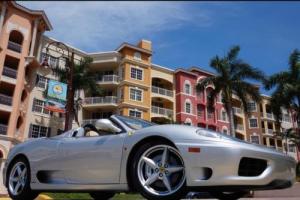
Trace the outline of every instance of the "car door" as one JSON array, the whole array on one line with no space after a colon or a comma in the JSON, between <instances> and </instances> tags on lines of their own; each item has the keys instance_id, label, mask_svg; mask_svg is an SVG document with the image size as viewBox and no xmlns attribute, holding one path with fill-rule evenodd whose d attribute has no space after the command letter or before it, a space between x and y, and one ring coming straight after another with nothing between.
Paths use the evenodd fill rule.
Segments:
<instances>
[{"instance_id":1,"label":"car door","mask_svg":"<svg viewBox=\"0 0 300 200\"><path fill-rule=\"evenodd\" d=\"M75 137L65 138L61 144L60 148L60 152L63 154L64 160L62 164L62 167L65 178L69 184L108 184L119 183L121 161L123 150L123 146L126 135L124 132L120 134L108 135L92 137Z\"/></svg>"}]
</instances>

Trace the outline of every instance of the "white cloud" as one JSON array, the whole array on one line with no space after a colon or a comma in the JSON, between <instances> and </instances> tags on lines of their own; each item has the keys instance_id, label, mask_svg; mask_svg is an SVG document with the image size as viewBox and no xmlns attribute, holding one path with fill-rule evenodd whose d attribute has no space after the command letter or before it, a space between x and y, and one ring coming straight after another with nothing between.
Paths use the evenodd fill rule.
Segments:
<instances>
[{"instance_id":1,"label":"white cloud","mask_svg":"<svg viewBox=\"0 0 300 200\"><path fill-rule=\"evenodd\" d=\"M44 9L55 29L47 34L81 49L88 51L113 50L122 42L126 41L131 42L135 42L140 39L144 38L146 39L156 37L154 35L164 31L177 29L187 24L193 23L198 26L209 26L212 22L209 11L202 11L198 9L196 13L191 3L179 2L90 2L23 2L19 3L32 9Z\"/></svg>"}]
</instances>

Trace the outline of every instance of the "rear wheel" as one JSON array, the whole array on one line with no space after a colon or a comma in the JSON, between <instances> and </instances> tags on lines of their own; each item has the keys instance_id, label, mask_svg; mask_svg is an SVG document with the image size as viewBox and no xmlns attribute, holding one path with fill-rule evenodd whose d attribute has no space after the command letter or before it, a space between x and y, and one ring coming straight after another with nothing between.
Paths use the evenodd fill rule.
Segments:
<instances>
[{"instance_id":1,"label":"rear wheel","mask_svg":"<svg viewBox=\"0 0 300 200\"><path fill-rule=\"evenodd\" d=\"M35 199L38 195L38 193L34 191L31 190L30 185L30 170L29 165L26 159L21 157L21 158L16 159L10 166L8 170L8 177L7 184L9 196L14 200L31 200Z\"/></svg>"},{"instance_id":2,"label":"rear wheel","mask_svg":"<svg viewBox=\"0 0 300 200\"><path fill-rule=\"evenodd\" d=\"M231 192L221 192L217 191L215 192L210 192L211 196L213 196L215 198L222 200L236 200L241 198L247 195L248 193L247 191Z\"/></svg>"},{"instance_id":3,"label":"rear wheel","mask_svg":"<svg viewBox=\"0 0 300 200\"><path fill-rule=\"evenodd\" d=\"M90 193L90 196L95 200L107 200L113 197L115 194L114 192L94 192Z\"/></svg>"},{"instance_id":4,"label":"rear wheel","mask_svg":"<svg viewBox=\"0 0 300 200\"><path fill-rule=\"evenodd\" d=\"M185 185L185 174L184 163L182 158L177 149L172 146L168 144L158 143L147 143L140 148L135 155L132 169L131 174L133 181L134 187L146 198L150 200L175 200L180 199L186 194Z\"/></svg>"}]
</instances>

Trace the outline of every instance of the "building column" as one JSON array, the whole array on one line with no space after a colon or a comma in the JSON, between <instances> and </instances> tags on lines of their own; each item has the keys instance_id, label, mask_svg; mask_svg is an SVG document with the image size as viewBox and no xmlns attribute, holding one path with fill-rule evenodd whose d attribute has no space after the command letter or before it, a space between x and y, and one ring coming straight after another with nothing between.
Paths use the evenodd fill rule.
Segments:
<instances>
[{"instance_id":1,"label":"building column","mask_svg":"<svg viewBox=\"0 0 300 200\"><path fill-rule=\"evenodd\" d=\"M3 1L2 6L0 20L0 34L3 28L4 18L6 13L7 3L6 1Z\"/></svg>"},{"instance_id":2,"label":"building column","mask_svg":"<svg viewBox=\"0 0 300 200\"><path fill-rule=\"evenodd\" d=\"M33 57L34 49L36 40L37 30L38 25L39 21L39 19L35 19L34 23L34 27L32 36L31 45L30 52L29 56L32 57Z\"/></svg>"}]
</instances>

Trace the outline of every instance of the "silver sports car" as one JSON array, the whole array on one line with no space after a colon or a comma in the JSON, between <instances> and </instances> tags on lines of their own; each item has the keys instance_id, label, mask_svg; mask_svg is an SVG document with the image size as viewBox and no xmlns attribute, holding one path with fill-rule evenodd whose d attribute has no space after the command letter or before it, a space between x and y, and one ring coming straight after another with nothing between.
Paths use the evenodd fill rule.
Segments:
<instances>
[{"instance_id":1,"label":"silver sports car","mask_svg":"<svg viewBox=\"0 0 300 200\"><path fill-rule=\"evenodd\" d=\"M89 124L81 128L71 130L59 136L48 138L33 139L16 146L10 151L4 170L4 183L8 190L10 197L15 200L28 200L33 199L41 192L45 191L52 192L87 192L96 200L103 200L111 198L117 192L140 192L146 199L165 200L174 200L182 198L188 191L206 191L220 199L237 199L250 190L280 189L292 186L295 180L295 171L296 163L294 159L272 149L244 142L228 136L196 127L180 125L156 125L146 121L117 115L113 115L108 119L100 119L93 125Z\"/></svg>"}]
</instances>

